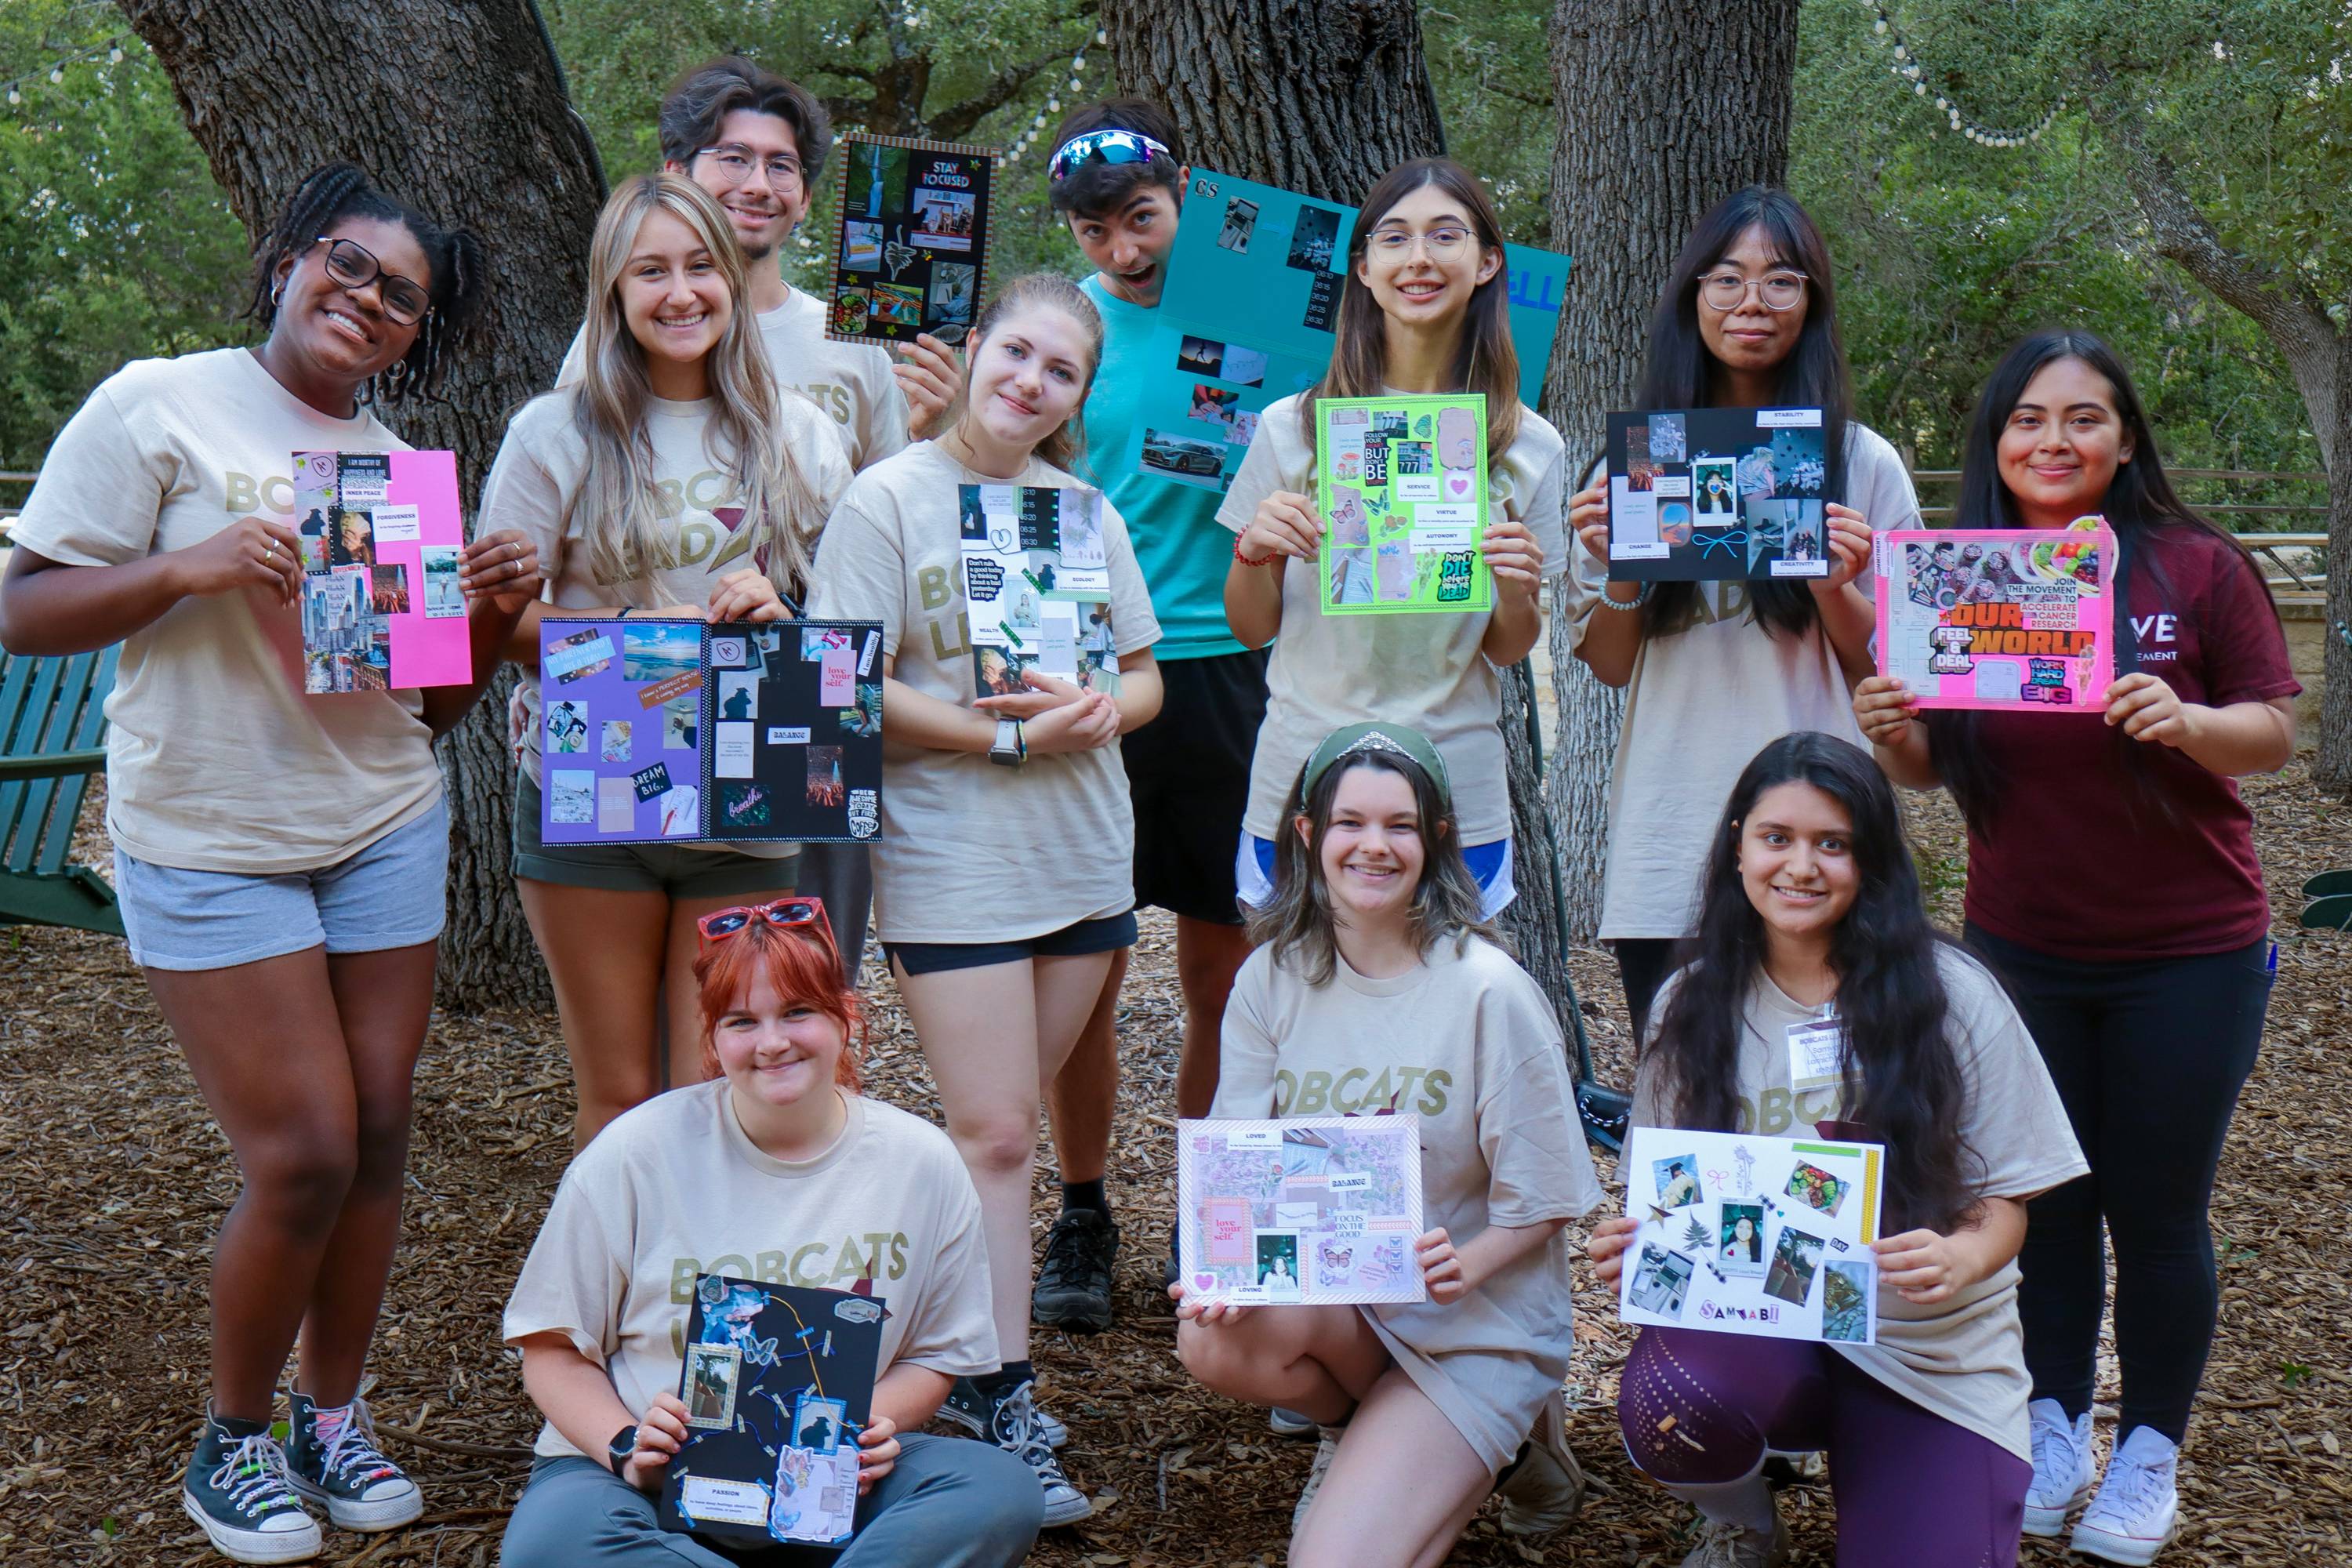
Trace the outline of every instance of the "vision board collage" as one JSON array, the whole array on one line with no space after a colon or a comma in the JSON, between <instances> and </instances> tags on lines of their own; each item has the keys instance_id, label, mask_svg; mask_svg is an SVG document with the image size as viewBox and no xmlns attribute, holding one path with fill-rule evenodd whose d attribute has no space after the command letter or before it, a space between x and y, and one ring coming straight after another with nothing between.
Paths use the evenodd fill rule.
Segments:
<instances>
[{"instance_id":1,"label":"vision board collage","mask_svg":"<svg viewBox=\"0 0 2352 1568\"><path fill-rule=\"evenodd\" d=\"M1822 410L1815 408L1709 408L1610 414L1607 418L1610 496L1610 577L1618 581L1700 581L1827 577L1830 570L1824 497L1826 472Z\"/></svg>"},{"instance_id":2,"label":"vision board collage","mask_svg":"<svg viewBox=\"0 0 2352 1568\"><path fill-rule=\"evenodd\" d=\"M549 616L541 621L542 838L547 843L615 843L664 839L864 843L880 836L882 708L878 624L793 621L757 625L719 625L650 617L583 620Z\"/></svg>"}]
</instances>

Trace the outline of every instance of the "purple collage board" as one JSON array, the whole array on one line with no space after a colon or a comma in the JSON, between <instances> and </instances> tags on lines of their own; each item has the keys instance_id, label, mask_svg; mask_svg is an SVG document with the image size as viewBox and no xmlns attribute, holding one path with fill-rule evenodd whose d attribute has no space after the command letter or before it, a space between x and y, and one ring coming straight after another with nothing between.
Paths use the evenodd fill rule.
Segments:
<instances>
[{"instance_id":1,"label":"purple collage board","mask_svg":"<svg viewBox=\"0 0 2352 1568\"><path fill-rule=\"evenodd\" d=\"M549 619L542 622L541 712L542 839L552 844L701 838L703 626L685 621Z\"/></svg>"}]
</instances>

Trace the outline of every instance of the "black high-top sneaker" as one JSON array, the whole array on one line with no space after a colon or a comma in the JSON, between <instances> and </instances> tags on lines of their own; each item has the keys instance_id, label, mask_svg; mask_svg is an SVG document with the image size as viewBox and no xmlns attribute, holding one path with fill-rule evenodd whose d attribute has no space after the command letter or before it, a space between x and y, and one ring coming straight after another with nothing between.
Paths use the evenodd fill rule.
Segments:
<instances>
[{"instance_id":1,"label":"black high-top sneaker","mask_svg":"<svg viewBox=\"0 0 2352 1568\"><path fill-rule=\"evenodd\" d=\"M419 1487L374 1445L372 1419L363 1400L356 1398L347 1407L320 1407L299 1392L289 1395L292 1417L286 1456L292 1486L307 1500L325 1505L331 1521L339 1528L365 1532L385 1531L414 1521L425 1510Z\"/></svg>"},{"instance_id":2,"label":"black high-top sneaker","mask_svg":"<svg viewBox=\"0 0 2352 1568\"><path fill-rule=\"evenodd\" d=\"M215 1550L238 1563L271 1564L305 1561L320 1552L323 1535L291 1488L285 1454L269 1434L268 1423L214 1415L209 1411L185 1477L182 1501L186 1513L203 1529Z\"/></svg>"}]
</instances>

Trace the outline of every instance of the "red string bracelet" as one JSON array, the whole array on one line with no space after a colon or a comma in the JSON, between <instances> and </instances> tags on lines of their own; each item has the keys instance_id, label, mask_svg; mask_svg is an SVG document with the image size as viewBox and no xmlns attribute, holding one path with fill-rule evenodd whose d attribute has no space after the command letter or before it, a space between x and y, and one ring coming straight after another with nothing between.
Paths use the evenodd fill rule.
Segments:
<instances>
[{"instance_id":1,"label":"red string bracelet","mask_svg":"<svg viewBox=\"0 0 2352 1568\"><path fill-rule=\"evenodd\" d=\"M1234 560L1246 566L1255 568L1274 563L1278 557L1279 552L1271 552L1261 557L1253 558L1243 553L1241 537L1236 535L1234 549Z\"/></svg>"}]
</instances>

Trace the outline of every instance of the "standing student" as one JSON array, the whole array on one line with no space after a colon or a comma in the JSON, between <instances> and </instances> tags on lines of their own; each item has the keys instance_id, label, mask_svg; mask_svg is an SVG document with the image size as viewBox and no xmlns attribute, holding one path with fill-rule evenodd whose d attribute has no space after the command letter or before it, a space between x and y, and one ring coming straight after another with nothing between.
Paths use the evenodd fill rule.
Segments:
<instances>
[{"instance_id":1,"label":"standing student","mask_svg":"<svg viewBox=\"0 0 2352 1568\"><path fill-rule=\"evenodd\" d=\"M774 621L803 593L811 544L850 472L829 422L772 377L749 307L746 265L718 204L692 182L667 174L626 181L606 203L591 244L585 377L529 403L515 416L484 491L485 520L529 534L547 563L551 603L524 616L509 653L535 672L542 614L608 617L635 612L725 621ZM607 1122L658 1089L653 1053L666 995L671 1082L694 1082L699 1068L691 976L698 916L722 905L793 891L796 846L788 843L551 845L541 841L542 731L535 680L525 679L514 699L521 713L512 865L527 918L550 969L576 1084L575 1143L583 1146ZM667 713L650 709L634 725L633 760L649 763L666 754Z\"/></svg>"},{"instance_id":2,"label":"standing student","mask_svg":"<svg viewBox=\"0 0 2352 1568\"><path fill-rule=\"evenodd\" d=\"M787 284L781 267L783 249L805 220L834 141L829 116L814 94L740 57L709 59L683 72L661 102L657 128L665 171L694 180L720 205L748 262L749 308L775 381L804 395L835 422L853 470L880 461L928 430L955 395L961 373L949 347L925 333L894 363L882 346L827 340L827 303L823 298ZM827 902L853 989L862 963L871 894L871 867L866 845L809 845L801 850L801 886ZM586 369L584 325L556 377L559 388L580 379ZM829 249L815 253L830 268Z\"/></svg>"},{"instance_id":3,"label":"standing student","mask_svg":"<svg viewBox=\"0 0 2352 1568\"><path fill-rule=\"evenodd\" d=\"M1173 118L1157 104L1127 98L1080 107L1063 121L1046 170L1050 200L1096 274L1080 284L1104 321L1103 359L1085 408L1086 467L1127 522L1163 635L1154 650L1166 694L1158 720L1120 747L1136 816L1135 900L1175 915L1177 975L1185 1010L1176 1085L1176 1114L1202 1117L1215 1093L1218 1038L1226 994L1249 949L1236 899L1233 853L1247 798L1251 752L1266 705L1265 652L1244 647L1227 627L1223 594L1231 539L1215 522L1218 492L1149 476L1128 467L1126 454L1145 393L1170 371L1148 359L1189 173ZM1036 1322L1085 1332L1110 1323L1112 1271L1118 1238L1103 1187L1118 1075L1114 1019L1129 955L1124 950L1049 1097L1064 1207L1047 1240L1032 1308Z\"/></svg>"},{"instance_id":4,"label":"standing student","mask_svg":"<svg viewBox=\"0 0 2352 1568\"><path fill-rule=\"evenodd\" d=\"M2278 770L2293 756L2294 681L2276 612L2250 558L2173 492L2130 375L2114 350L2086 332L2040 332L2020 341L1992 373L1969 428L1956 527L2056 529L2086 513L2103 513L2122 546L2115 682L2082 714L1919 713L1899 679L1872 677L1856 689L1855 711L1890 776L1909 787L1948 786L1969 822L1967 939L2010 986L2055 1080L2093 1173L2035 1201L2023 1258L2025 1343L2032 1377L2035 1476L2026 1530L2054 1536L2092 1485L2091 1409L2106 1280L2101 1222L2116 1251L2116 1335L2123 1385L2114 1459L2072 1539L2074 1549L2121 1563L2149 1563L2177 1525L2175 1462L2210 1347L2219 1300L2208 1214L2216 1169L2235 1100L2254 1062L2273 973L2268 902L2236 776Z\"/></svg>"},{"instance_id":5,"label":"standing student","mask_svg":"<svg viewBox=\"0 0 2352 1568\"><path fill-rule=\"evenodd\" d=\"M1270 705L1256 744L1236 874L1244 903L1260 907L1269 900L1289 784L1318 739L1337 721L1379 719L1414 726L1431 736L1458 783L1462 851L1481 889L1482 913L1489 919L1514 897L1498 670L1523 658L1541 635L1540 578L1561 564L1561 440L1553 427L1518 403L1518 357L1509 336L1504 244L1492 204L1476 177L1449 159L1419 159L1398 165L1367 196L1354 226L1330 370L1312 390L1269 405L1217 517L1235 534L1224 598L1234 633L1250 647L1276 641L1269 668ZM1316 554L1324 527L1314 504L1317 403L1322 398L1465 391L1486 395L1491 508L1483 554L1495 577L1494 606L1488 613L1328 616L1320 607Z\"/></svg>"},{"instance_id":6,"label":"standing student","mask_svg":"<svg viewBox=\"0 0 2352 1568\"><path fill-rule=\"evenodd\" d=\"M1122 520L1107 501L1100 506L1119 689L1115 696L1032 675L1028 694L978 697L961 558L961 488L1016 485L1073 489L1076 418L1099 360L1101 323L1087 296L1066 279L1034 274L1009 282L976 325L965 403L942 434L860 474L835 507L816 566L814 615L882 622L887 731L876 892L878 932L935 1078L947 1124L979 1188L991 1261L1001 1372L959 1382L942 1412L1030 1462L1045 1490L1047 1524L1069 1523L1091 1511L1053 1455L1058 1431L1035 1406L1028 1350L1031 1273L1030 1186L1040 1100L1100 994L1114 952L1133 944L1132 817L1118 750L1120 734L1150 721L1160 705L1160 683L1150 648L1160 630Z\"/></svg>"},{"instance_id":7,"label":"standing student","mask_svg":"<svg viewBox=\"0 0 2352 1568\"><path fill-rule=\"evenodd\" d=\"M1929 926L1893 791L1862 750L1837 737L1802 731L1770 742L1740 773L1714 823L1690 961L1660 994L1656 1030L1641 1055L1634 1125L1870 1140L1885 1144L1885 1235L1871 1245L1878 1284L1876 1344L1831 1344L1658 1327L1643 1328L1620 1379L1619 1412L1626 1449L1643 1470L1701 1510L1700 1541L1684 1568L1768 1568L1785 1560L1789 1540L1760 1470L1768 1449L1826 1448L1835 1493L1838 1568L2005 1568L2015 1563L2032 1461L2016 1297L2027 1200L2085 1169L2033 1044L1996 980ZM1838 1086L1791 1095L1791 1037L1830 1017L1843 1025ZM1589 1248L1603 1282L1614 1289L1639 1222L1618 1216L1595 1226Z\"/></svg>"},{"instance_id":8,"label":"standing student","mask_svg":"<svg viewBox=\"0 0 2352 1568\"><path fill-rule=\"evenodd\" d=\"M481 531L461 558L475 677L464 686L306 696L290 461L296 450L406 450L372 410L436 393L451 358L467 345L488 281L478 243L377 191L356 166L335 163L299 184L261 244L251 313L268 332L262 344L131 363L100 385L56 438L20 519L0 603L0 640L18 654L61 655L123 642L109 716L108 823L129 946L238 1163L244 1186L218 1234L211 1279L211 1400L181 1498L216 1550L240 1562L297 1562L322 1544L304 1498L349 1530L391 1530L422 1513L418 1487L375 1448L359 1388L397 1239L415 1063L425 1039L443 910L448 830L432 741L459 722L541 580L531 542L511 531ZM285 1448L269 1433L276 1383L299 1331L301 1349Z\"/></svg>"},{"instance_id":9,"label":"standing student","mask_svg":"<svg viewBox=\"0 0 2352 1568\"><path fill-rule=\"evenodd\" d=\"M861 1021L819 905L797 898L704 916L696 1034L712 1079L664 1094L631 1110L580 1154L566 1172L505 1311L504 1338L520 1351L525 1388L545 1417L531 1472L505 1532L499 1561L509 1568L728 1568L740 1560L659 1527L656 1499L686 1437L688 1408L677 1397L688 1305L679 1272L742 1275L790 1246L790 1283L842 1289L863 1283L887 1306L868 1423L852 1436L860 1452L856 1535L839 1553L810 1552L845 1568L1011 1568L1025 1557L1039 1526L1040 1500L1016 1459L984 1446L920 1434L955 1376L996 1365L979 1202L949 1140L925 1121L860 1094L853 1039Z\"/></svg>"},{"instance_id":10,"label":"standing student","mask_svg":"<svg viewBox=\"0 0 2352 1568\"><path fill-rule=\"evenodd\" d=\"M1252 921L1262 944L1244 965L1227 1009L1217 1118L1405 1111L1420 1117L1425 1233L1413 1243L1428 1300L1377 1307L1235 1307L1179 1300L1178 1355L1205 1385L1234 1397L1297 1410L1323 1425L1322 1442L1296 1513L1289 1561L1297 1568L1436 1565L1501 1477L1505 1530L1535 1535L1564 1525L1581 1504L1583 1476L1565 1446L1561 1396L1571 1346L1570 1250L1561 1230L1601 1199L1575 1109L1559 1026L1543 993L1496 942L1460 846L1447 764L1429 738L1384 721L1346 726L1321 739L1290 790L1274 897Z\"/></svg>"},{"instance_id":11,"label":"standing student","mask_svg":"<svg viewBox=\"0 0 2352 1568\"><path fill-rule=\"evenodd\" d=\"M1601 936L1614 949L1636 1039L1646 1034L1653 994L1674 964L1675 942L1692 932L1707 826L1745 762L1767 741L1795 731L1821 731L1863 743L1850 711L1850 682L1868 672L1874 614L1866 577L1872 530L1917 526L1918 502L1899 453L1853 416L1850 376L1837 326L1832 263L1814 222L1786 192L1758 186L1732 195L1698 220L1658 299L1638 408L1809 406L1823 410L1828 576L1795 582L1607 583L1607 477L1596 468L1570 502L1570 524L1580 540L1569 608L1575 652L1602 682L1628 689L1612 773Z\"/></svg>"}]
</instances>

